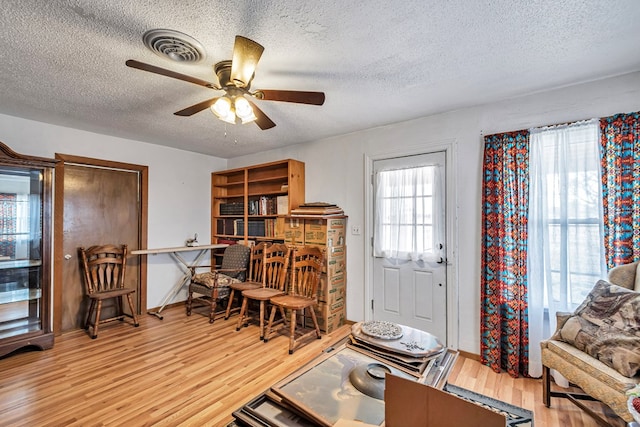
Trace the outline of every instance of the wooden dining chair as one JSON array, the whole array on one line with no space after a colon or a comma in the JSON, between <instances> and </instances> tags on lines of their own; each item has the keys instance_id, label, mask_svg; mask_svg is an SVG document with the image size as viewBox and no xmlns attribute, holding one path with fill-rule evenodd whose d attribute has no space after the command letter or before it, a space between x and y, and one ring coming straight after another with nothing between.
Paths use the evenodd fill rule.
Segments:
<instances>
[{"instance_id":1,"label":"wooden dining chair","mask_svg":"<svg viewBox=\"0 0 640 427\"><path fill-rule=\"evenodd\" d=\"M264 286L260 288L246 290L242 292L243 299L240 314L236 328L236 330L240 330L243 325L247 325L249 320L248 311L248 305L251 300L259 302L259 313L260 339L264 339L265 310L265 306L272 297L286 293L285 289L287 278L287 272L289 263L290 251L289 247L284 244L273 244L264 250L263 273Z\"/></svg>"},{"instance_id":2,"label":"wooden dining chair","mask_svg":"<svg viewBox=\"0 0 640 427\"><path fill-rule=\"evenodd\" d=\"M220 268L211 269L211 266L196 266L190 267L191 271L191 279L188 290L188 297L186 303L186 311L188 316L191 315L194 302L200 305L204 305L209 307L209 322L213 323L215 318L218 301L222 301L230 297L230 290L232 285L245 283L251 250L249 247L241 244L235 244L228 247L224 250L221 263ZM201 273L196 273L196 268L208 267L211 270ZM195 297L194 294L199 295Z\"/></svg>"},{"instance_id":3,"label":"wooden dining chair","mask_svg":"<svg viewBox=\"0 0 640 427\"><path fill-rule=\"evenodd\" d=\"M275 296L270 299L272 307L264 337L265 343L269 340L274 324L277 309L282 314L283 325L286 326L286 311L290 312L289 327L289 354L292 354L301 340L315 333L317 338L321 338L320 331L315 311L318 301L318 287L320 282L324 259L322 252L316 247L305 246L294 250L292 257L291 280L288 293ZM296 338L297 319L295 319L299 310L304 318L305 309L308 309L314 328L307 331L301 331Z\"/></svg>"},{"instance_id":4,"label":"wooden dining chair","mask_svg":"<svg viewBox=\"0 0 640 427\"><path fill-rule=\"evenodd\" d=\"M84 328L88 330L92 327L91 339L97 338L100 324L116 320L123 320L125 316L133 319L133 325L138 328L139 324L131 295L137 290L125 287L126 258L128 253L127 245L118 246L109 244L92 246L87 249L80 247L79 251L83 269L86 293L90 300L90 304ZM101 320L103 301L108 299L113 299L115 303L115 315ZM131 315L123 311L123 301L126 296Z\"/></svg>"},{"instance_id":5,"label":"wooden dining chair","mask_svg":"<svg viewBox=\"0 0 640 427\"><path fill-rule=\"evenodd\" d=\"M251 247L251 252L249 264L249 274L246 281L238 283L230 283L229 288L230 292L225 315L225 320L227 320L233 312L239 312L241 308L242 292L246 290L260 288L264 286L263 269L264 250L271 244L267 242L262 242ZM233 308L234 298L237 294L238 298L238 306Z\"/></svg>"}]
</instances>

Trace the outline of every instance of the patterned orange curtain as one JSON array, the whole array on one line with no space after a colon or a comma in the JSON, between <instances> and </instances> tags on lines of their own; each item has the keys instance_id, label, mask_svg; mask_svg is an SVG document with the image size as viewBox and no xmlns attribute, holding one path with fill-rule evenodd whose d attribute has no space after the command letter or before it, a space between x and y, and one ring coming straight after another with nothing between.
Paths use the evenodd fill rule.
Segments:
<instances>
[{"instance_id":1,"label":"patterned orange curtain","mask_svg":"<svg viewBox=\"0 0 640 427\"><path fill-rule=\"evenodd\" d=\"M505 370L512 376L527 375L528 367L527 267L527 223L529 167L529 132L524 130L513 132L486 136L484 154L482 210L481 311L481 362L497 372Z\"/></svg>"},{"instance_id":2,"label":"patterned orange curtain","mask_svg":"<svg viewBox=\"0 0 640 427\"><path fill-rule=\"evenodd\" d=\"M640 112L625 114L620 114L600 119L602 154L602 182L605 244L605 256L608 269L618 265L630 263L640 259Z\"/></svg>"}]
</instances>

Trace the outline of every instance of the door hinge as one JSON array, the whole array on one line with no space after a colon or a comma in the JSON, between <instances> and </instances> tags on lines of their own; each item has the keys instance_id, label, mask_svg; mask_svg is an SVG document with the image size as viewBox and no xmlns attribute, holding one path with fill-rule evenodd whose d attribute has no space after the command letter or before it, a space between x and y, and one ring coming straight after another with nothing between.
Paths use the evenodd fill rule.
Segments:
<instances>
[{"instance_id":1,"label":"door hinge","mask_svg":"<svg viewBox=\"0 0 640 427\"><path fill-rule=\"evenodd\" d=\"M374 308L374 301L372 298L371 303L371 309L373 312Z\"/></svg>"}]
</instances>

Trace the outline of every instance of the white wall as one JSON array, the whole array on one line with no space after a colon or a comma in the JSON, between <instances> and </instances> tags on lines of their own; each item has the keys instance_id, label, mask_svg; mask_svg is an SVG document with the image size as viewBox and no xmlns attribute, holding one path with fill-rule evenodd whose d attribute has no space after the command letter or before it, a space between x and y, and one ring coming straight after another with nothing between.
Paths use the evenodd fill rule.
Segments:
<instances>
[{"instance_id":1,"label":"white wall","mask_svg":"<svg viewBox=\"0 0 640 427\"><path fill-rule=\"evenodd\" d=\"M230 168L290 158L306 162L306 201L327 201L336 203L345 209L351 225L366 225L364 157L397 150L401 146L409 148L422 147L429 151L429 146L447 140L456 140L455 189L458 240L455 254L459 319L459 340L449 344L471 353L479 354L480 257L482 135L640 110L640 72L628 75L410 121L305 144L292 146L226 161L218 158L117 138L0 115L0 140L19 153L51 157L55 152L145 165L149 166L149 248L181 245L187 237L197 232L202 239L210 233L210 172ZM362 320L368 314L366 300L364 234L357 236L347 235L348 254L347 317L351 320ZM155 308L181 275L167 255L149 256L148 306Z\"/></svg>"},{"instance_id":2,"label":"white wall","mask_svg":"<svg viewBox=\"0 0 640 427\"><path fill-rule=\"evenodd\" d=\"M457 283L459 321L458 342L449 344L464 351L480 354L480 264L482 139L483 135L553 124L640 110L640 72L627 75L495 103L350 134L302 145L298 145L228 160L230 168L287 158L292 158L306 162L306 200L334 202L343 207L351 225L366 225L364 157L397 150L401 145L411 149L421 145L426 151L432 145L448 140L456 140L456 162L454 166L456 187L454 196L457 201L457 231L458 243L454 255ZM347 262L347 318L356 321L365 319L367 315L365 272L365 235L354 236L349 233L347 240L348 249Z\"/></svg>"},{"instance_id":3,"label":"white wall","mask_svg":"<svg viewBox=\"0 0 640 427\"><path fill-rule=\"evenodd\" d=\"M209 243L210 227L210 172L226 169L226 160L218 158L141 142L108 136L26 120L0 114L0 140L18 153L52 158L59 153L149 166L148 233L148 248L156 248L182 246L187 238L198 232L200 242ZM168 254L148 256L148 271L147 304L149 308L160 306L162 300L182 275ZM175 300L186 300L185 290ZM184 258L188 260L194 253L184 253Z\"/></svg>"}]
</instances>

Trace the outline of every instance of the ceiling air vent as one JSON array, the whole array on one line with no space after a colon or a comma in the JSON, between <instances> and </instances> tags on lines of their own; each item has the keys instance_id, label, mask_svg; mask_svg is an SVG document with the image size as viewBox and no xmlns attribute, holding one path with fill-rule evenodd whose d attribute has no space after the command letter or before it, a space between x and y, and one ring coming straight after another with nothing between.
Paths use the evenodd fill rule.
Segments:
<instances>
[{"instance_id":1,"label":"ceiling air vent","mask_svg":"<svg viewBox=\"0 0 640 427\"><path fill-rule=\"evenodd\" d=\"M204 59L205 55L204 49L198 41L187 35L177 31L165 29L156 29L147 31L143 36L144 45L158 55L176 62L191 63L196 63Z\"/></svg>"}]
</instances>

